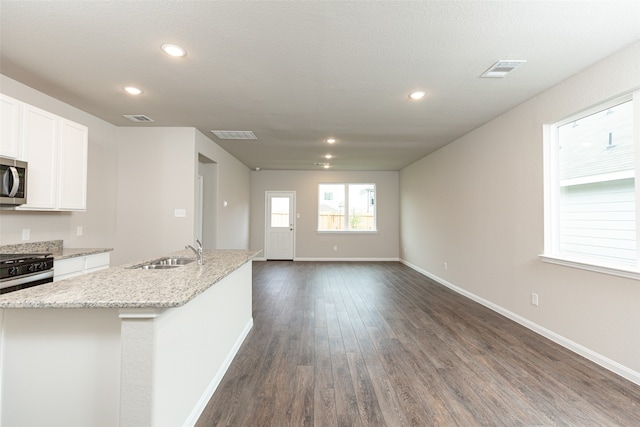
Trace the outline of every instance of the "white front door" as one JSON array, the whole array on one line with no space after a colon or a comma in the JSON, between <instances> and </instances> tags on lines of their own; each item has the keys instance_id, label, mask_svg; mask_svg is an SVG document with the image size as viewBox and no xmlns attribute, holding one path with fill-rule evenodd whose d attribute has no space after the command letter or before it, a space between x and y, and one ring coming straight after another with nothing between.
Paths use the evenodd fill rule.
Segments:
<instances>
[{"instance_id":1,"label":"white front door","mask_svg":"<svg viewBox=\"0 0 640 427\"><path fill-rule=\"evenodd\" d=\"M272 260L293 260L294 256L295 192L266 192L266 227L265 258Z\"/></svg>"}]
</instances>

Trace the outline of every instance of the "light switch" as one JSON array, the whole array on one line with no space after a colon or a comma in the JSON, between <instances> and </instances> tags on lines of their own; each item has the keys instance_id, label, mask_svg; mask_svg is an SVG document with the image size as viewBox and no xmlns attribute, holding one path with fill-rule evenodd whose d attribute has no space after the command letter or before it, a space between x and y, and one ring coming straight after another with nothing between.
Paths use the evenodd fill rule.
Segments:
<instances>
[{"instance_id":1,"label":"light switch","mask_svg":"<svg viewBox=\"0 0 640 427\"><path fill-rule=\"evenodd\" d=\"M186 209L175 209L174 212L174 217L186 217Z\"/></svg>"}]
</instances>

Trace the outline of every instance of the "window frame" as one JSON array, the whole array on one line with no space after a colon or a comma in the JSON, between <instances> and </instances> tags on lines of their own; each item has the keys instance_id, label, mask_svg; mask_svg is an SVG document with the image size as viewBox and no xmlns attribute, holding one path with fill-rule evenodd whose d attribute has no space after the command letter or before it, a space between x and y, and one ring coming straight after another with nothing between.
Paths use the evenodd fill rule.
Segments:
<instances>
[{"instance_id":1,"label":"window frame","mask_svg":"<svg viewBox=\"0 0 640 427\"><path fill-rule=\"evenodd\" d=\"M320 234L374 234L378 233L377 220L377 207L378 203L377 198L377 185L373 182L319 182L317 186L318 190L316 199L318 203L316 211L316 215L317 223L316 232ZM345 196L344 219L344 225L346 228L338 230L324 230L320 229L320 202L321 186L324 185L343 186ZM368 185L373 186L374 193L373 214L373 229L369 230L364 230L350 229L349 226L351 216L349 212L349 207L350 203L349 198L349 186L353 185Z\"/></svg>"},{"instance_id":2,"label":"window frame","mask_svg":"<svg viewBox=\"0 0 640 427\"><path fill-rule=\"evenodd\" d=\"M544 262L618 276L640 280L640 90L636 90L600 103L554 123L543 125L544 194L544 252L538 256ZM636 261L634 265L598 258L561 253L559 247L559 208L560 200L559 159L557 147L559 127L617 105L632 100L633 118L634 170L635 215L636 227Z\"/></svg>"}]
</instances>

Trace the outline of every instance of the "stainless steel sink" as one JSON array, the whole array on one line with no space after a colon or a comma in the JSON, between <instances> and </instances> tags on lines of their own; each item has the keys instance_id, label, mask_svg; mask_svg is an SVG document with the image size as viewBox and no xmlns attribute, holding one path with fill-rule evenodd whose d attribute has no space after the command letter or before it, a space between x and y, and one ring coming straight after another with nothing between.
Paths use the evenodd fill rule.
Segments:
<instances>
[{"instance_id":1,"label":"stainless steel sink","mask_svg":"<svg viewBox=\"0 0 640 427\"><path fill-rule=\"evenodd\" d=\"M153 263L155 263L160 265L173 266L180 266L188 264L193 262L197 260L195 258L177 257L166 257L168 258L163 258Z\"/></svg>"},{"instance_id":2,"label":"stainless steel sink","mask_svg":"<svg viewBox=\"0 0 640 427\"><path fill-rule=\"evenodd\" d=\"M196 261L196 258L178 257L165 257L147 263L135 265L128 268L135 269L171 269L180 267Z\"/></svg>"},{"instance_id":3,"label":"stainless steel sink","mask_svg":"<svg viewBox=\"0 0 640 427\"><path fill-rule=\"evenodd\" d=\"M143 269L168 269L177 268L181 266L179 265L170 265L150 264L147 264L135 267L132 268Z\"/></svg>"}]
</instances>

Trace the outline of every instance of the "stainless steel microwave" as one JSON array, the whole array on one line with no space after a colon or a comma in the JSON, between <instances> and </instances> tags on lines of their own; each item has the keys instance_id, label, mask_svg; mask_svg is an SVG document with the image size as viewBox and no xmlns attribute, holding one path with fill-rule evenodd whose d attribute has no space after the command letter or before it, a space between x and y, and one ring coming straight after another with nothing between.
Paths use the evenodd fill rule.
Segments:
<instances>
[{"instance_id":1,"label":"stainless steel microwave","mask_svg":"<svg viewBox=\"0 0 640 427\"><path fill-rule=\"evenodd\" d=\"M27 162L1 157L0 158L0 207L14 207L27 203Z\"/></svg>"}]
</instances>

